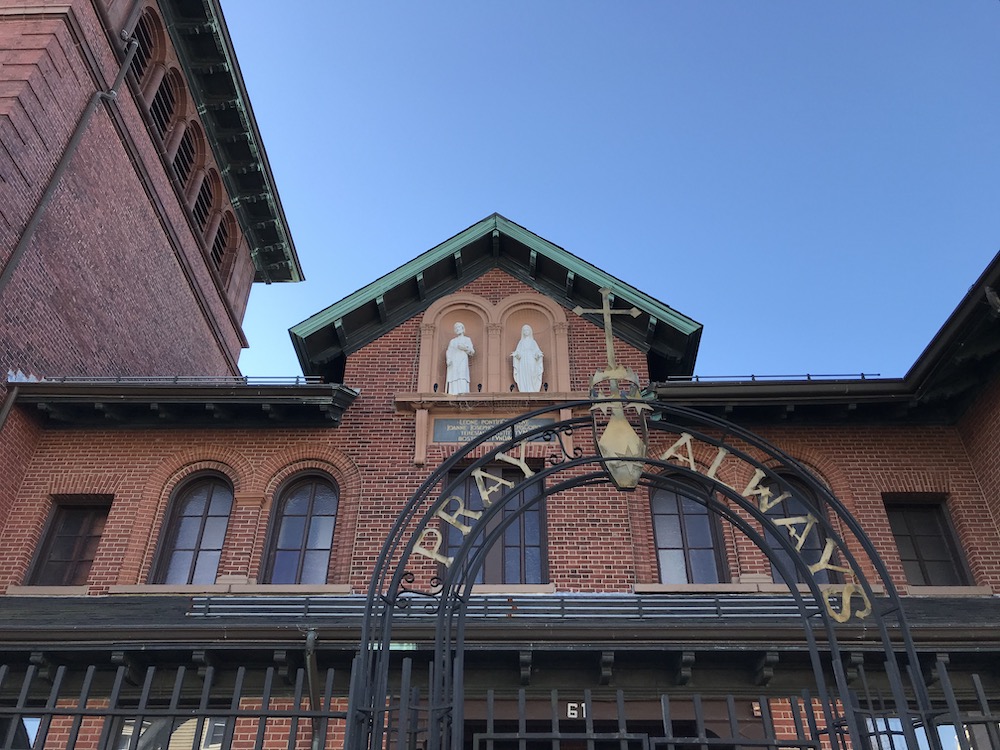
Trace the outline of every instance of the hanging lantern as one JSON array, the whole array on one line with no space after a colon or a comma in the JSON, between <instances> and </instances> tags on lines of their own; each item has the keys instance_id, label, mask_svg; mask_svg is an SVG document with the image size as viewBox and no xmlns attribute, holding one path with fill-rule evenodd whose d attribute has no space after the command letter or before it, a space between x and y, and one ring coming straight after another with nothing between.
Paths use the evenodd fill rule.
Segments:
<instances>
[{"instance_id":1,"label":"hanging lantern","mask_svg":"<svg viewBox=\"0 0 1000 750\"><path fill-rule=\"evenodd\" d=\"M590 397L600 401L591 407L593 431L597 451L606 461L605 466L613 483L621 490L632 490L637 486L642 474L648 449L648 431L645 412L652 408L641 399L638 377L634 372L623 366L594 373L591 379Z\"/></svg>"}]
</instances>

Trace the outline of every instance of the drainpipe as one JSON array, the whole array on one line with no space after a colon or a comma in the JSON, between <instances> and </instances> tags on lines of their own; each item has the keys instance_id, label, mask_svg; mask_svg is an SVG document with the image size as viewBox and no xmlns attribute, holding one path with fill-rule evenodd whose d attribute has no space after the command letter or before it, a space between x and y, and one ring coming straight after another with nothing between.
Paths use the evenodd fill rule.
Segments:
<instances>
[{"instance_id":1,"label":"drainpipe","mask_svg":"<svg viewBox=\"0 0 1000 750\"><path fill-rule=\"evenodd\" d=\"M131 65L138 46L138 40L133 36L128 43L125 56L118 74L111 88L106 91L98 91L94 93L80 117L73 134L50 179L48 186L36 205L31 217L21 236L17 245L0 274L0 297L13 275L23 255L31 241L46 210L85 133L87 126L101 101L112 102L117 99L118 92Z\"/></svg>"},{"instance_id":2,"label":"drainpipe","mask_svg":"<svg viewBox=\"0 0 1000 750\"><path fill-rule=\"evenodd\" d=\"M316 647L318 640L318 631L314 629L309 629L306 634L305 649L305 665L311 709L316 712L321 706L318 670L316 655ZM325 720L321 717L312 717L311 722L312 727L311 740L311 750L321 750L325 745Z\"/></svg>"},{"instance_id":3,"label":"drainpipe","mask_svg":"<svg viewBox=\"0 0 1000 750\"><path fill-rule=\"evenodd\" d=\"M2 430L16 399L18 395L19 389L17 385L14 385L6 395L6 397L0 406L0 432Z\"/></svg>"}]
</instances>

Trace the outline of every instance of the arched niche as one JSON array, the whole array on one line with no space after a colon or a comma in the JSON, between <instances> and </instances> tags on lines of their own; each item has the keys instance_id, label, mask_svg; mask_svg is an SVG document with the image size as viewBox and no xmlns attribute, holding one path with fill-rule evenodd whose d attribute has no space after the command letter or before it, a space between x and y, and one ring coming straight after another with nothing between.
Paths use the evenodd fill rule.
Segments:
<instances>
[{"instance_id":1,"label":"arched niche","mask_svg":"<svg viewBox=\"0 0 1000 750\"><path fill-rule=\"evenodd\" d=\"M471 394L485 393L496 394L509 393L514 383L511 356L520 338L523 324L531 325L536 339L544 354L544 382L549 383L549 392L567 392L570 386L567 332L568 328L564 311L558 304L541 295L526 293L512 295L495 305L475 294L460 292L435 301L425 312L421 332L418 383L418 392L431 393L436 383L438 394L446 393L446 369L445 353L449 342L454 336L454 323L462 322L475 348L475 355L470 358Z\"/></svg>"},{"instance_id":2,"label":"arched niche","mask_svg":"<svg viewBox=\"0 0 1000 750\"><path fill-rule=\"evenodd\" d=\"M490 359L489 334L492 306L486 299L470 293L458 293L437 301L430 306L425 314L421 331L418 390L425 393L433 391L436 383L438 393L446 393L447 371L445 355L449 341L455 336L454 325L459 322L464 325L466 334L472 341L476 353L469 358L470 372L470 389L474 394L481 383L484 391L488 389L488 363Z\"/></svg>"},{"instance_id":3,"label":"arched niche","mask_svg":"<svg viewBox=\"0 0 1000 750\"><path fill-rule=\"evenodd\" d=\"M530 325L535 339L544 354L544 364L543 383L547 383L549 392L569 392L570 386L567 332L568 328L564 310L549 298L540 295L524 293L511 296L501 301L496 307L495 316L500 326L501 344L505 359L501 368L500 390L507 393L514 384L511 355L519 342L523 325Z\"/></svg>"}]
</instances>

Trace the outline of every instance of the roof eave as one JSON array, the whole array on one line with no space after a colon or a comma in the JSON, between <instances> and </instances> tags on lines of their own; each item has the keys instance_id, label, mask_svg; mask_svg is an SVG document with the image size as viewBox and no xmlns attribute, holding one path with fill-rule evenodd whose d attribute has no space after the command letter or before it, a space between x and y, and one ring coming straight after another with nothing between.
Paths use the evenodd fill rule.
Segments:
<instances>
[{"instance_id":1,"label":"roof eave","mask_svg":"<svg viewBox=\"0 0 1000 750\"><path fill-rule=\"evenodd\" d=\"M623 304L640 309L645 317L641 318L642 330L616 327L618 337L644 351L652 350L674 363L671 374L691 374L703 326L699 323L498 214L493 214L290 329L290 334L304 372L319 375L330 360L346 357L390 328L421 312L435 300L451 293L491 268L500 268L571 309L582 302L586 309L600 304L599 288L610 288ZM377 304L379 313L378 320L364 310ZM587 315L589 319L600 325L600 316ZM540 272L544 266L550 275Z\"/></svg>"},{"instance_id":2,"label":"roof eave","mask_svg":"<svg viewBox=\"0 0 1000 750\"><path fill-rule=\"evenodd\" d=\"M299 282L305 279L298 257L221 7L218 0L202 0L186 3L181 0L159 0L167 28L185 73L212 151L219 166L227 192L250 248L256 271L255 282ZM202 18L186 14L193 8L205 14ZM205 44L206 35L210 35L213 43Z\"/></svg>"}]
</instances>

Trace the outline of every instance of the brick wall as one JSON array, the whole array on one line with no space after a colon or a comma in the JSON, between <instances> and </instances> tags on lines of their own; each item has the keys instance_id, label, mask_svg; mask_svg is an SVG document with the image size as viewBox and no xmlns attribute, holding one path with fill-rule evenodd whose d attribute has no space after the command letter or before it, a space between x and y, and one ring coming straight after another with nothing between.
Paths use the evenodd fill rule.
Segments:
<instances>
[{"instance_id":1,"label":"brick wall","mask_svg":"<svg viewBox=\"0 0 1000 750\"><path fill-rule=\"evenodd\" d=\"M997 520L1000 516L1000 452L997 448L1000 443L1000 379L996 379L980 395L978 399L973 403L959 423L959 432L967 451L980 488L987 505L988 513L984 514L984 520L993 525L997 524Z\"/></svg>"},{"instance_id":2,"label":"brick wall","mask_svg":"<svg viewBox=\"0 0 1000 750\"><path fill-rule=\"evenodd\" d=\"M33 236L8 282L0 290L0 383L10 371L39 376L225 375L237 372L236 362L244 340L240 325L254 274L246 239L237 236L238 254L225 284L214 275L188 208L161 155L162 147L146 126L142 93L130 75L115 104L99 104ZM29 5L0 0L0 269L6 268L94 92L109 88L120 67L111 44L130 9L125 3L109 3L114 26L107 28L100 14L105 5L79 0L69 4L43 0ZM23 416L10 420L0 434L0 524L10 506L34 435ZM187 97L177 106L194 113L194 105ZM172 49L163 63L177 65Z\"/></svg>"},{"instance_id":3,"label":"brick wall","mask_svg":"<svg viewBox=\"0 0 1000 750\"><path fill-rule=\"evenodd\" d=\"M115 501L91 576L91 592L105 592L111 585L147 582L171 491L185 477L201 470L221 471L232 479L236 497L220 574L253 578L259 576L275 495L285 480L303 470L324 470L337 481L342 495L329 582L350 584L355 591L364 591L386 532L409 497L436 466L455 450L455 446L430 444L427 466L414 466L415 425L413 413L396 413L394 395L416 390L420 314L348 357L346 383L363 391L338 429L227 429L135 431L45 430L41 435L2 537L23 542L0 545L0 587L23 583L55 494L111 493ZM749 426L815 471L867 529L898 585L905 584L882 506L883 492L926 491L945 493L977 583L999 590L996 527L982 521L990 513L958 429L949 427L877 427L847 424L843 426L801 427ZM549 567L551 580L560 591L630 591L635 582L655 582L656 570L647 492L619 493L600 485L551 498L548 505ZM604 337L599 327L570 315L570 351L574 387L583 388L587 377L603 363ZM729 575L768 572L765 558L745 538L726 533ZM466 291L497 299L506 294L531 292L526 286L497 270L467 285ZM619 358L645 376L644 355L617 341ZM551 449L540 443L528 456L539 469ZM720 476L736 487L749 479L728 468Z\"/></svg>"},{"instance_id":4,"label":"brick wall","mask_svg":"<svg viewBox=\"0 0 1000 750\"><path fill-rule=\"evenodd\" d=\"M42 375L232 374L244 340L240 325L252 277L249 251L241 236L239 256L228 282L229 294L212 272L188 210L161 157L161 147L145 124L141 95L130 76L115 105L100 104L33 238L7 287L0 291L0 378L10 369ZM107 31L92 2L76 1L68 10L56 3L18 4L0 1L0 201L0 265L6 265L93 92L109 87L120 67L109 40L118 30ZM187 98L177 106L193 111L195 105ZM171 51L166 63L177 63Z\"/></svg>"}]
</instances>

